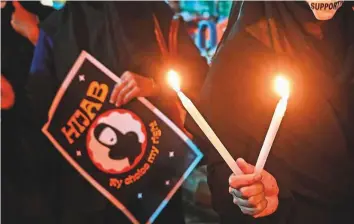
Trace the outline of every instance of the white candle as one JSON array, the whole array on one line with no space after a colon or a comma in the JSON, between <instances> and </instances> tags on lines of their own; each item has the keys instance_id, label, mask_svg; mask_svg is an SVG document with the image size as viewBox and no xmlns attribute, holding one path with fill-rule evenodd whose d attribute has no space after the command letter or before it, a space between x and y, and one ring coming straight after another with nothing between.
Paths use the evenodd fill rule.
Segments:
<instances>
[{"instance_id":1,"label":"white candle","mask_svg":"<svg viewBox=\"0 0 354 224\"><path fill-rule=\"evenodd\" d=\"M177 73L173 71L169 71L169 82L172 87L176 92L184 107L188 112L203 132L208 138L212 144L216 149L227 164L234 174L238 175L243 173L239 168L231 155L214 132L195 106L188 97L183 94L180 90L179 79Z\"/></svg>"},{"instance_id":2,"label":"white candle","mask_svg":"<svg viewBox=\"0 0 354 224\"><path fill-rule=\"evenodd\" d=\"M255 173L259 173L263 170L271 148L277 133L283 117L285 113L287 106L287 102L289 95L289 84L287 80L281 77L277 77L276 82L276 90L282 97L278 103L272 118L271 123L268 130L262 147L255 167Z\"/></svg>"}]
</instances>

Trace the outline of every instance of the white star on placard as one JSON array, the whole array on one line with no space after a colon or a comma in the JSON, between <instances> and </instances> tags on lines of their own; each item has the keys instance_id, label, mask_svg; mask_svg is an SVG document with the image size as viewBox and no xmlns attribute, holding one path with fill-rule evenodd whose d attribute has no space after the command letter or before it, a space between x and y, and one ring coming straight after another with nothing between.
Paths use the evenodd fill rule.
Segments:
<instances>
[{"instance_id":1,"label":"white star on placard","mask_svg":"<svg viewBox=\"0 0 354 224\"><path fill-rule=\"evenodd\" d=\"M77 150L76 153L77 156L80 157L82 155L80 150Z\"/></svg>"},{"instance_id":2,"label":"white star on placard","mask_svg":"<svg viewBox=\"0 0 354 224\"><path fill-rule=\"evenodd\" d=\"M85 75L79 75L79 81L81 82L85 81Z\"/></svg>"},{"instance_id":3,"label":"white star on placard","mask_svg":"<svg viewBox=\"0 0 354 224\"><path fill-rule=\"evenodd\" d=\"M169 154L169 156L170 158L174 157L174 151L170 151Z\"/></svg>"},{"instance_id":4,"label":"white star on placard","mask_svg":"<svg viewBox=\"0 0 354 224\"><path fill-rule=\"evenodd\" d=\"M170 181L168 179L166 182L165 180L165 185L170 185Z\"/></svg>"},{"instance_id":5,"label":"white star on placard","mask_svg":"<svg viewBox=\"0 0 354 224\"><path fill-rule=\"evenodd\" d=\"M137 199L141 199L143 197L142 193L138 193L137 197L139 198Z\"/></svg>"}]
</instances>

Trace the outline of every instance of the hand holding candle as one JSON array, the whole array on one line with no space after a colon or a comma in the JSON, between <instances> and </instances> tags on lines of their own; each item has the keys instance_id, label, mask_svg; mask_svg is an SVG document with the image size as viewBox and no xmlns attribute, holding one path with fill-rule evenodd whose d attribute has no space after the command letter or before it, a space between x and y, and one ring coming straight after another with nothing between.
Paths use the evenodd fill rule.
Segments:
<instances>
[{"instance_id":1,"label":"hand holding candle","mask_svg":"<svg viewBox=\"0 0 354 224\"><path fill-rule=\"evenodd\" d=\"M282 97L277 107L274 115L258 160L255 168L251 165L242 167L242 161L245 164L244 160L239 160L241 164L237 164L225 147L193 104L180 90L180 82L178 74L174 71L169 71L168 76L169 83L176 92L182 103L185 108L223 158L233 172L229 180L230 188L230 192L234 197L234 203L240 207L243 213L258 217L266 216L273 213L278 208L278 194L279 190L275 178L270 174L264 171L262 171L283 116L285 112L287 104L287 100L289 95L289 84L286 79L279 77L276 80L276 89ZM245 193L247 189L252 190L249 195L241 195L240 201L238 201L238 195L234 192ZM259 195L259 189L263 189L264 193ZM250 177L253 182L250 182Z\"/></svg>"},{"instance_id":2,"label":"hand holding candle","mask_svg":"<svg viewBox=\"0 0 354 224\"><path fill-rule=\"evenodd\" d=\"M260 173L254 173L254 166L248 163L242 159L237 159L237 163L239 168L243 171L244 175L236 175L232 174L229 178L229 192L233 198L233 203L239 207L244 214L251 215L256 218L261 217L268 216L276 211L279 203L278 196L279 190L276 179L269 173L264 170Z\"/></svg>"},{"instance_id":3,"label":"hand holding candle","mask_svg":"<svg viewBox=\"0 0 354 224\"><path fill-rule=\"evenodd\" d=\"M230 186L229 191L233 196L233 201L241 210L245 214L251 215L256 218L270 215L276 211L279 203L278 195L279 189L275 178L269 173L263 170L266 161L269 154L270 150L287 107L287 100L289 96L289 83L285 78L278 76L275 81L276 90L281 97L274 114L256 165L255 167L241 159L238 160L238 165L245 175L231 175L229 181Z\"/></svg>"},{"instance_id":4,"label":"hand holding candle","mask_svg":"<svg viewBox=\"0 0 354 224\"><path fill-rule=\"evenodd\" d=\"M208 138L213 145L217 150L222 157L233 172L233 173L237 175L242 174L242 172L237 165L233 158L219 139L206 121L191 101L181 92L180 87L180 80L176 71L170 70L168 73L168 81L172 88L176 91L178 96L182 103L185 108L203 132Z\"/></svg>"},{"instance_id":5,"label":"hand holding candle","mask_svg":"<svg viewBox=\"0 0 354 224\"><path fill-rule=\"evenodd\" d=\"M289 97L290 89L290 85L288 81L284 77L280 76L278 76L275 80L275 88L276 92L282 97L278 103L271 122L262 147L256 164L255 171L256 173L260 173L263 169L276 135L287 107L287 101Z\"/></svg>"}]
</instances>

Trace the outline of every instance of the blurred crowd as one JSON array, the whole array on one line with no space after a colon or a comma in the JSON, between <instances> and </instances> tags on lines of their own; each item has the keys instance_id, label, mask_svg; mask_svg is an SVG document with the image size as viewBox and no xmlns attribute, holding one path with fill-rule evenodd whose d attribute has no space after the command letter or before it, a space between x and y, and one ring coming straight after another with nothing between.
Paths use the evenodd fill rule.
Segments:
<instances>
[{"instance_id":1,"label":"blurred crowd","mask_svg":"<svg viewBox=\"0 0 354 224\"><path fill-rule=\"evenodd\" d=\"M60 183L58 173L52 172L57 169L58 163L52 163L51 158L61 156L54 150L43 149L48 145L40 143L42 138L39 125L36 121L34 113L41 111L42 98L36 105L34 109L30 111L33 95L29 83L31 83L30 70L39 69L44 65L40 63L36 68L36 59L33 60L35 47L39 41L38 52L42 49L43 37L42 30L46 30L47 24L52 22L42 23L45 19L49 22L51 13L64 7L66 1L47 1L35 2L1 1L1 107L1 124L2 132L1 137L2 159L2 212L2 222L7 223L79 223L90 218L92 223L98 218L93 215L85 216L80 220L76 217L82 212L67 214L59 209L64 202L60 202L60 197L57 187ZM205 204L206 210L200 209L200 206L195 206L195 192L199 187L186 187L184 202L191 208L196 208L200 212L191 213L189 219L195 222L201 219L204 213L210 213L209 218L215 216L210 207L210 203ZM205 183L205 172L196 171L196 175L190 179L191 185L197 185L201 179ZM107 201L92 189L94 197ZM40 92L40 94L49 94L49 90ZM39 52L41 58L48 53ZM65 169L73 169L64 163ZM111 212L115 211L114 207L109 205ZM95 206L86 211L99 209ZM88 184L84 182L85 188L91 188ZM209 198L208 188L205 192ZM75 178L79 178L74 172ZM41 79L36 77L36 81ZM49 85L49 82L43 85Z\"/></svg>"},{"instance_id":2,"label":"blurred crowd","mask_svg":"<svg viewBox=\"0 0 354 224\"><path fill-rule=\"evenodd\" d=\"M86 50L123 80L114 87L109 102L119 107L139 97L145 97L155 105L196 143L203 152L204 160L179 191L173 197L156 221L163 224L204 223L271 223L312 224L353 223L354 177L353 173L354 89L354 25L354 6L352 2L336 1L309 1L303 2L237 1L233 2L213 1L144 1L139 2L109 1L45 1L37 2L1 1L1 158L2 223L55 224L77 224L128 223L127 218L79 174L59 153L40 130L48 118L48 111L61 84L81 51ZM267 86L274 74L285 71L295 86L282 125L264 171L255 174L254 166L273 112L278 99L271 94ZM175 93L165 82L166 70L172 67L178 70L184 83L181 89L196 105L230 152L241 172L235 176L230 169L183 108Z\"/></svg>"}]
</instances>

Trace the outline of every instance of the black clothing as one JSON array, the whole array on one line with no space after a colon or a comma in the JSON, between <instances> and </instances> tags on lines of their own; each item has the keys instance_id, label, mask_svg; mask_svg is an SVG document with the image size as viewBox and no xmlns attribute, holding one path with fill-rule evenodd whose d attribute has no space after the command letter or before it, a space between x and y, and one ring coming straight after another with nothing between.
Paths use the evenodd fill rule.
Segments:
<instances>
[{"instance_id":1,"label":"black clothing","mask_svg":"<svg viewBox=\"0 0 354 224\"><path fill-rule=\"evenodd\" d=\"M228 191L228 178L231 172L216 150L210 146L206 154L208 165L208 181L211 189L214 207L221 217L222 223L324 223L351 223L354 209L351 203L354 197L354 188L353 107L349 105L354 101L348 97L354 87L350 82L353 78L352 61L345 62L353 53L353 3L346 1L337 12L333 19L328 21L317 21L306 2L235 2L227 30L213 61L201 94L200 108L209 123L234 158L242 157L250 163L255 164L279 97L274 94L272 88L273 77L278 73L285 73L292 80L292 88L287 110L265 168L277 179L280 189L280 203L278 211L274 215L256 220L248 216L242 215L238 207L232 203L232 198ZM188 128L198 132L198 128L187 118ZM207 148L205 137L200 137L198 143Z\"/></svg>"},{"instance_id":2,"label":"black clothing","mask_svg":"<svg viewBox=\"0 0 354 224\"><path fill-rule=\"evenodd\" d=\"M45 169L42 165L43 158L39 148L35 147L33 138L36 134L40 134L40 130L36 131L33 128L30 115L27 113L28 109L28 103L26 100L24 88L27 81L34 48L31 42L16 32L12 27L10 22L13 11L12 2L7 2L5 8L1 9L1 72L11 84L15 93L15 104L10 110L1 110L1 143L2 165L2 219L3 223L47 223L53 220L53 212L50 201L51 189L46 186L49 181L42 179ZM23 2L22 4L25 9L37 15L39 19L43 19L51 13L51 9L43 6L38 2Z\"/></svg>"},{"instance_id":3,"label":"black clothing","mask_svg":"<svg viewBox=\"0 0 354 224\"><path fill-rule=\"evenodd\" d=\"M92 55L118 76L128 70L145 76L153 77L159 82L166 70L155 38L153 18L153 13L157 17L166 40L168 39L168 32L173 14L167 4L160 2L119 2L68 2L62 10L55 13L42 24L42 29L52 40L53 47L49 52L51 56L51 61L47 63L52 72L48 74L32 74L28 86L29 94L32 100L31 104L36 112L36 123L40 129L47 120L47 113L58 88L82 50L85 50ZM57 202L62 216L60 223L110 223L115 222L128 223L128 219L82 177L63 158L59 157L55 159L59 166L58 176L60 195ZM179 32L179 49L178 68L193 88L188 93L192 95L197 95L196 91L200 90L207 69L207 65L200 56L198 51L182 26ZM184 222L180 193L177 193L157 219L155 223L174 223L179 224ZM164 102L158 97L151 97L150 100L160 109L168 115L168 108L171 102ZM47 139L43 139L43 143L48 143L44 148L55 151ZM188 73L184 71L188 68Z\"/></svg>"}]
</instances>

